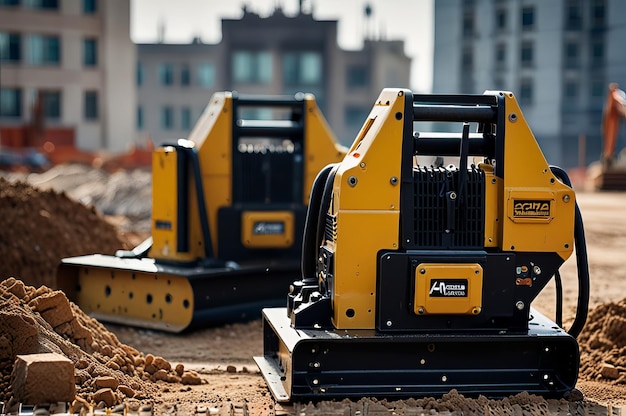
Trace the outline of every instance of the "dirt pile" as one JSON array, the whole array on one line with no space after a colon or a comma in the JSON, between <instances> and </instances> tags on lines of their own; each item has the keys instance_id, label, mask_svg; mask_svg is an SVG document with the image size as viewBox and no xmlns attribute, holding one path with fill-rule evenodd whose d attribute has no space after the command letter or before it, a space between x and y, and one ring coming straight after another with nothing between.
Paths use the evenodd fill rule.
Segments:
<instances>
[{"instance_id":1,"label":"dirt pile","mask_svg":"<svg viewBox=\"0 0 626 416\"><path fill-rule=\"evenodd\" d=\"M55 166L42 173L7 173L0 172L0 176L4 176L11 181L23 181L42 190L53 190L64 193L70 198L86 206L94 206L100 214L107 216L119 216L129 219L127 227L124 231L129 231L131 227L135 231L149 232L151 227L150 223L152 199L151 173L148 169L119 170L112 173L102 169L95 169L87 165L75 164L65 164Z\"/></svg>"},{"instance_id":2,"label":"dirt pile","mask_svg":"<svg viewBox=\"0 0 626 416\"><path fill-rule=\"evenodd\" d=\"M590 310L585 328L578 337L581 353L580 379L603 381L613 384L626 384L626 298L618 302L612 302L601 304Z\"/></svg>"},{"instance_id":3,"label":"dirt pile","mask_svg":"<svg viewBox=\"0 0 626 416\"><path fill-rule=\"evenodd\" d=\"M466 414L477 415L481 414L508 415L529 415L566 414L572 403L565 400L547 400L542 397L529 394L525 392L499 400L489 399L483 395L473 399L466 397L455 390L451 391L439 398L427 397L419 399L411 399L398 401L378 400L370 398L364 398L356 402L344 399L341 403L325 401L303 405L296 404L294 413L300 415L321 415L350 414L354 415L367 414L419 415L430 414L462 415ZM351 409L349 412L338 413L343 409Z\"/></svg>"},{"instance_id":4,"label":"dirt pile","mask_svg":"<svg viewBox=\"0 0 626 416\"><path fill-rule=\"evenodd\" d=\"M2 262L0 269L0 280L13 276L20 278L27 284L37 286L44 285L55 288L54 277L61 258L95 253L112 254L119 248L130 248L121 241L117 230L100 216L94 208L89 208L70 199L64 194L51 190L41 191L23 182L10 182L0 177L0 258Z\"/></svg>"},{"instance_id":5,"label":"dirt pile","mask_svg":"<svg viewBox=\"0 0 626 416\"><path fill-rule=\"evenodd\" d=\"M181 363L175 366L161 357L142 353L131 347L123 344L99 322L87 316L61 292L52 290L44 286L37 288L23 284L20 280L9 278L0 283L0 365L3 374L0 383L0 401L9 401L11 397L11 372L16 355L23 354L53 352L64 355L74 363L76 390L79 397L95 404L102 402L108 406L118 404L127 398L143 399L155 396L159 388L154 382L178 383L190 385L201 384L202 380L197 373L185 370Z\"/></svg>"}]
</instances>

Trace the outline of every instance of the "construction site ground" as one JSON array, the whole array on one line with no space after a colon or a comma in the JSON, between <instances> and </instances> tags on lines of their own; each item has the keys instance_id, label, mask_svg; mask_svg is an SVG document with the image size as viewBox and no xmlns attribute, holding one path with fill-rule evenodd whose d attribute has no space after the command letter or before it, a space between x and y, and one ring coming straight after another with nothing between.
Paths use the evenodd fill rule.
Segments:
<instances>
[{"instance_id":1,"label":"construction site ground","mask_svg":"<svg viewBox=\"0 0 626 416\"><path fill-rule=\"evenodd\" d=\"M38 313L41 303L36 299L54 297L54 292L41 289L42 284L54 288L54 266L62 257L93 252L113 253L116 242L128 249L149 234L150 180L147 172L120 172L111 174L71 165L37 175L4 175L8 180L0 179L0 281L4 280L0 300L0 317L5 320L10 311L34 316L25 320L33 323L49 342L57 342L60 351L77 360L77 391L96 406L95 379L107 375L120 378L120 384L131 386L130 393L116 393L115 404L124 403L130 410L148 406L158 415L240 414L261 415L366 415L483 414L539 415L554 414L626 414L626 270L624 266L624 248L626 244L626 194L578 190L577 197L584 219L591 278L590 314L587 325L580 337L581 365L577 388L568 399L548 400L523 393L500 400L464 397L453 391L442 397L416 397L408 400L391 401L366 398L356 401L276 404L251 357L262 354L262 327L260 319L176 334L101 323L85 316L72 304L75 324L90 333L91 347L69 347L66 342L78 339L76 332L68 332L60 339ZM571 258L561 269L564 292L563 314L566 329L574 316L578 294L575 259ZM551 282L532 305L550 317L555 315L555 287ZM133 364L123 375L104 359L108 349L127 354ZM3 365L0 401L11 402L10 365ZM172 364L160 379L148 370L149 363L161 358ZM0 364L6 349L0 344ZM15 185L23 180L37 186ZM177 378L173 367L182 363ZM89 374L80 372L81 365L90 370ZM65 195L43 189L64 191ZM55 210L60 205L65 216ZM11 275L17 280L5 281ZM80 201L92 208L73 202Z\"/></svg>"}]
</instances>

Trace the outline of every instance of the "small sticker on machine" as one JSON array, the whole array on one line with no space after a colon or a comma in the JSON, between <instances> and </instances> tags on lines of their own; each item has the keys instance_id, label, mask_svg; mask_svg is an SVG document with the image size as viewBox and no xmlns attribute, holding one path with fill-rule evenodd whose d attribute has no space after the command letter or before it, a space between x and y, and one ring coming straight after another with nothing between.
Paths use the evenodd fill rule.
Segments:
<instances>
[{"instance_id":1,"label":"small sticker on machine","mask_svg":"<svg viewBox=\"0 0 626 416\"><path fill-rule=\"evenodd\" d=\"M430 283L430 287L429 296L434 297L468 297L468 279L433 279Z\"/></svg>"},{"instance_id":2,"label":"small sticker on machine","mask_svg":"<svg viewBox=\"0 0 626 416\"><path fill-rule=\"evenodd\" d=\"M274 222L260 221L254 223L253 230L253 235L277 235L285 233L285 224L282 222Z\"/></svg>"}]
</instances>

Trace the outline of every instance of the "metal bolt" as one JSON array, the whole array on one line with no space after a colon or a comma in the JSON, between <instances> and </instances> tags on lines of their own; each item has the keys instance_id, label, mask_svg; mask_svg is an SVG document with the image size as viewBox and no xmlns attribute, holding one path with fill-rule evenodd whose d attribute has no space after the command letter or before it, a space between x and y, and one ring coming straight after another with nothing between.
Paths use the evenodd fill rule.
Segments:
<instances>
[{"instance_id":1,"label":"metal bolt","mask_svg":"<svg viewBox=\"0 0 626 416\"><path fill-rule=\"evenodd\" d=\"M390 178L390 183L395 186L396 185L398 184L398 178L394 176Z\"/></svg>"},{"instance_id":2,"label":"metal bolt","mask_svg":"<svg viewBox=\"0 0 626 416\"><path fill-rule=\"evenodd\" d=\"M315 385L318 385L319 384L319 380L317 379L313 379L312 383Z\"/></svg>"},{"instance_id":3,"label":"metal bolt","mask_svg":"<svg viewBox=\"0 0 626 416\"><path fill-rule=\"evenodd\" d=\"M418 314L424 314L425 312L425 311L424 307L421 307L421 305L418 309Z\"/></svg>"},{"instance_id":4,"label":"metal bolt","mask_svg":"<svg viewBox=\"0 0 626 416\"><path fill-rule=\"evenodd\" d=\"M354 176L350 176L348 179L348 184L352 187L356 186L358 182L358 179Z\"/></svg>"},{"instance_id":5,"label":"metal bolt","mask_svg":"<svg viewBox=\"0 0 626 416\"><path fill-rule=\"evenodd\" d=\"M425 274L426 272L427 271L423 268L419 270L420 274Z\"/></svg>"},{"instance_id":6,"label":"metal bolt","mask_svg":"<svg viewBox=\"0 0 626 416\"><path fill-rule=\"evenodd\" d=\"M391 327L392 325L392 321L390 320L389 319L386 323L387 327Z\"/></svg>"},{"instance_id":7,"label":"metal bolt","mask_svg":"<svg viewBox=\"0 0 626 416\"><path fill-rule=\"evenodd\" d=\"M508 117L510 122L515 122L517 121L517 117L516 113L512 113L508 115L510 116Z\"/></svg>"},{"instance_id":8,"label":"metal bolt","mask_svg":"<svg viewBox=\"0 0 626 416\"><path fill-rule=\"evenodd\" d=\"M522 310L523 310L525 306L524 302L521 301L517 301L515 305L517 309L521 311Z\"/></svg>"},{"instance_id":9,"label":"metal bolt","mask_svg":"<svg viewBox=\"0 0 626 416\"><path fill-rule=\"evenodd\" d=\"M537 265L536 264L533 268L533 273L536 275L540 275L542 272L541 268Z\"/></svg>"},{"instance_id":10,"label":"metal bolt","mask_svg":"<svg viewBox=\"0 0 626 416\"><path fill-rule=\"evenodd\" d=\"M365 162L361 162L359 166L362 168L365 168L366 166Z\"/></svg>"},{"instance_id":11,"label":"metal bolt","mask_svg":"<svg viewBox=\"0 0 626 416\"><path fill-rule=\"evenodd\" d=\"M563 202L567 203L568 202L570 201L570 196L567 194L563 196Z\"/></svg>"}]
</instances>

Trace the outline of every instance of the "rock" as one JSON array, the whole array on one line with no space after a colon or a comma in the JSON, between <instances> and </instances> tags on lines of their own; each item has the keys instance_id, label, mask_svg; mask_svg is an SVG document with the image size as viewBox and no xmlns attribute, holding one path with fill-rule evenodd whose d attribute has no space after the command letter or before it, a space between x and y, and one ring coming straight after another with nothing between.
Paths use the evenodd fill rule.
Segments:
<instances>
[{"instance_id":1,"label":"rock","mask_svg":"<svg viewBox=\"0 0 626 416\"><path fill-rule=\"evenodd\" d=\"M202 379L200 378L199 374L193 371L187 371L182 375L181 379L181 383L185 385L199 385L202 383Z\"/></svg>"},{"instance_id":2,"label":"rock","mask_svg":"<svg viewBox=\"0 0 626 416\"><path fill-rule=\"evenodd\" d=\"M153 374L153 378L154 380L167 381L168 379L168 375L167 371L163 370L164 369L159 369Z\"/></svg>"},{"instance_id":3,"label":"rock","mask_svg":"<svg viewBox=\"0 0 626 416\"><path fill-rule=\"evenodd\" d=\"M13 277L10 277L4 281L3 281L2 285L6 288L6 290L16 296L20 299L24 299L26 295L25 286L22 281L18 280Z\"/></svg>"},{"instance_id":4,"label":"rock","mask_svg":"<svg viewBox=\"0 0 626 416\"><path fill-rule=\"evenodd\" d=\"M118 392L119 391L127 397L129 398L133 398L135 396L136 392L130 387L126 385L122 384L120 384L117 388Z\"/></svg>"},{"instance_id":5,"label":"rock","mask_svg":"<svg viewBox=\"0 0 626 416\"><path fill-rule=\"evenodd\" d=\"M182 364L177 364L175 368L176 375L177 374L180 378L184 372L184 365Z\"/></svg>"},{"instance_id":6,"label":"rock","mask_svg":"<svg viewBox=\"0 0 626 416\"><path fill-rule=\"evenodd\" d=\"M70 402L74 400L76 392L74 373L74 366L71 360L59 354L53 353L18 355L14 367L12 375L14 397L16 401L33 405L42 403L63 402Z\"/></svg>"},{"instance_id":7,"label":"rock","mask_svg":"<svg viewBox=\"0 0 626 416\"><path fill-rule=\"evenodd\" d=\"M152 363L157 369L161 370L165 370L166 372L171 370L171 365L168 361L161 357L155 357Z\"/></svg>"},{"instance_id":8,"label":"rock","mask_svg":"<svg viewBox=\"0 0 626 416\"><path fill-rule=\"evenodd\" d=\"M106 388L110 388L113 390L117 389L119 384L118 380L114 377L108 376L101 376L94 379L94 386L98 387L97 388L97 389Z\"/></svg>"},{"instance_id":9,"label":"rock","mask_svg":"<svg viewBox=\"0 0 626 416\"><path fill-rule=\"evenodd\" d=\"M96 403L104 402L107 407L111 407L116 403L117 399L112 389L108 388L103 388L96 391L93 396L92 400Z\"/></svg>"},{"instance_id":10,"label":"rock","mask_svg":"<svg viewBox=\"0 0 626 416\"><path fill-rule=\"evenodd\" d=\"M0 344L0 360L6 360L13 362L18 354L32 354L37 352L39 347L39 334L36 321L30 316L24 314L16 307L8 307L7 309L0 311L0 338L2 341Z\"/></svg>"},{"instance_id":11,"label":"rock","mask_svg":"<svg viewBox=\"0 0 626 416\"><path fill-rule=\"evenodd\" d=\"M601 365L600 373L603 378L605 378L615 380L619 378L619 370L614 366L610 364L606 363L605 363Z\"/></svg>"},{"instance_id":12,"label":"rock","mask_svg":"<svg viewBox=\"0 0 626 416\"><path fill-rule=\"evenodd\" d=\"M71 321L74 317L68 300L64 293L59 291L55 291L41 296L32 300L29 305L36 311L40 313L44 320L50 324L50 326L54 328Z\"/></svg>"},{"instance_id":13,"label":"rock","mask_svg":"<svg viewBox=\"0 0 626 416\"><path fill-rule=\"evenodd\" d=\"M236 367L233 365L228 365L226 369L227 373L236 373L237 371Z\"/></svg>"}]
</instances>

